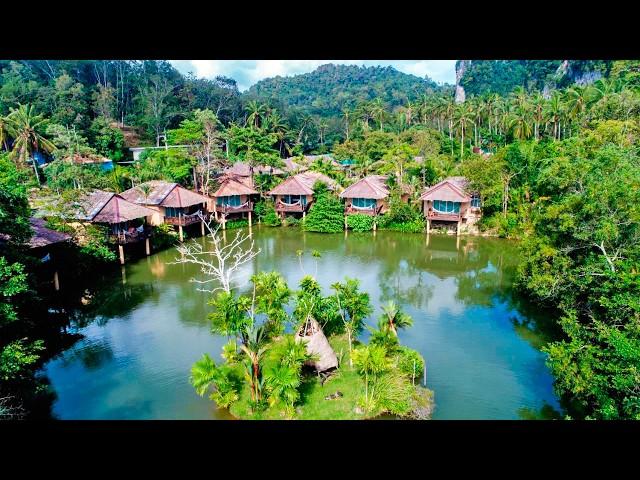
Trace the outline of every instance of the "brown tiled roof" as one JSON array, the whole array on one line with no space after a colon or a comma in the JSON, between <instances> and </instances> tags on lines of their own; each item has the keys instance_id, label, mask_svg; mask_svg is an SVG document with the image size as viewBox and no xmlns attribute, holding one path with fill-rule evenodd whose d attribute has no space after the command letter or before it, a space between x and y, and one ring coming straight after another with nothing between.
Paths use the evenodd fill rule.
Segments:
<instances>
[{"instance_id":1,"label":"brown tiled roof","mask_svg":"<svg viewBox=\"0 0 640 480\"><path fill-rule=\"evenodd\" d=\"M71 235L48 228L44 219L31 217L30 222L33 231L33 235L29 241L30 248L38 248L53 244L65 242L71 239Z\"/></svg>"},{"instance_id":2,"label":"brown tiled roof","mask_svg":"<svg viewBox=\"0 0 640 480\"><path fill-rule=\"evenodd\" d=\"M147 182L141 185L148 185L151 189L147 197L144 193L138 186L122 192L121 196L125 199L131 202L142 205L157 205L165 207L186 207L207 202L209 198L185 188L176 183L155 180Z\"/></svg>"},{"instance_id":3,"label":"brown tiled roof","mask_svg":"<svg viewBox=\"0 0 640 480\"><path fill-rule=\"evenodd\" d=\"M64 162L69 162L82 165L85 164L106 163L113 162L108 158L97 155L89 154L87 155L75 154L64 158Z\"/></svg>"},{"instance_id":4,"label":"brown tiled roof","mask_svg":"<svg viewBox=\"0 0 640 480\"><path fill-rule=\"evenodd\" d=\"M307 167L298 163L293 159L296 157L291 157L289 158L283 159L285 166L284 170L287 172L291 173L295 173L305 171L307 170Z\"/></svg>"},{"instance_id":5,"label":"brown tiled roof","mask_svg":"<svg viewBox=\"0 0 640 480\"><path fill-rule=\"evenodd\" d=\"M313 185L318 181L325 183L329 189L334 191L340 188L339 186L334 180L323 174L312 171L304 172L288 178L268 193L270 195L309 195L313 194Z\"/></svg>"},{"instance_id":6,"label":"brown tiled roof","mask_svg":"<svg viewBox=\"0 0 640 480\"><path fill-rule=\"evenodd\" d=\"M340 198L358 198L381 199L386 198L390 192L388 187L385 183L388 177L384 175L374 175L365 177L347 188L340 194Z\"/></svg>"},{"instance_id":7,"label":"brown tiled roof","mask_svg":"<svg viewBox=\"0 0 640 480\"><path fill-rule=\"evenodd\" d=\"M220 179L220 186L216 192L211 195L214 197L228 196L237 195L249 195L258 194L258 192L250 186L250 178L228 175L226 175Z\"/></svg>"},{"instance_id":8,"label":"brown tiled roof","mask_svg":"<svg viewBox=\"0 0 640 480\"><path fill-rule=\"evenodd\" d=\"M467 202L471 201L471 197L466 193L465 189L469 182L463 177L449 177L426 190L421 196L419 200L437 200L463 202Z\"/></svg>"},{"instance_id":9,"label":"brown tiled roof","mask_svg":"<svg viewBox=\"0 0 640 480\"><path fill-rule=\"evenodd\" d=\"M228 175L232 175L248 177L252 175L250 164L242 162L235 162L232 166L227 168L223 170L223 174ZM266 165L258 165L253 168L253 174L261 174L284 175L285 171L279 168Z\"/></svg>"},{"instance_id":10,"label":"brown tiled roof","mask_svg":"<svg viewBox=\"0 0 640 480\"><path fill-rule=\"evenodd\" d=\"M79 211L77 215L77 219L98 223L118 223L148 216L153 215L154 211L126 200L121 196L112 192L108 192L96 190L80 198L78 202Z\"/></svg>"}]
</instances>

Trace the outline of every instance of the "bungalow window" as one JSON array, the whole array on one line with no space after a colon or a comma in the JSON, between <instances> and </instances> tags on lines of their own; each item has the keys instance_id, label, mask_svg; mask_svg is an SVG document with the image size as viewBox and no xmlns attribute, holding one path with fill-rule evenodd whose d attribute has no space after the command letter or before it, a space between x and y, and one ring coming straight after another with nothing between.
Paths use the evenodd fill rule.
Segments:
<instances>
[{"instance_id":1,"label":"bungalow window","mask_svg":"<svg viewBox=\"0 0 640 480\"><path fill-rule=\"evenodd\" d=\"M240 199L240 195L233 195L231 196L225 196L217 197L217 198L216 202L218 206L226 206L237 207L241 205Z\"/></svg>"},{"instance_id":2,"label":"bungalow window","mask_svg":"<svg viewBox=\"0 0 640 480\"><path fill-rule=\"evenodd\" d=\"M301 203L302 205L306 205L306 196L296 195L282 195L281 197L281 201L286 204L296 204Z\"/></svg>"},{"instance_id":3,"label":"bungalow window","mask_svg":"<svg viewBox=\"0 0 640 480\"><path fill-rule=\"evenodd\" d=\"M376 200L375 199L365 198L353 198L352 201L352 205L357 208L370 209L374 208L376 204Z\"/></svg>"},{"instance_id":4,"label":"bungalow window","mask_svg":"<svg viewBox=\"0 0 640 480\"><path fill-rule=\"evenodd\" d=\"M433 209L440 213L454 213L456 214L460 212L460 202L456 202L439 200L433 200Z\"/></svg>"},{"instance_id":5,"label":"bungalow window","mask_svg":"<svg viewBox=\"0 0 640 480\"><path fill-rule=\"evenodd\" d=\"M183 209L182 208L172 207L165 207L165 216L168 217L179 217L180 215L184 215Z\"/></svg>"},{"instance_id":6,"label":"bungalow window","mask_svg":"<svg viewBox=\"0 0 640 480\"><path fill-rule=\"evenodd\" d=\"M479 195L477 194L473 194L471 201L471 207L480 208L481 206L481 200Z\"/></svg>"}]
</instances>

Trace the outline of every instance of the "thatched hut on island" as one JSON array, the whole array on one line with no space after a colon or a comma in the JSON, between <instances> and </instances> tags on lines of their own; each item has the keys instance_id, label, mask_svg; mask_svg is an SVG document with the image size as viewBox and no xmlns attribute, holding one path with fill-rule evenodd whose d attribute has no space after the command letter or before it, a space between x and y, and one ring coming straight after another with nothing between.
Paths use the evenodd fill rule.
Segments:
<instances>
[{"instance_id":1,"label":"thatched hut on island","mask_svg":"<svg viewBox=\"0 0 640 480\"><path fill-rule=\"evenodd\" d=\"M315 358L304 363L306 365L311 366L319 373L338 367L338 360L336 355L323 332L318 322L314 319L310 318L300 327L295 336L295 342L305 342L307 352Z\"/></svg>"}]
</instances>

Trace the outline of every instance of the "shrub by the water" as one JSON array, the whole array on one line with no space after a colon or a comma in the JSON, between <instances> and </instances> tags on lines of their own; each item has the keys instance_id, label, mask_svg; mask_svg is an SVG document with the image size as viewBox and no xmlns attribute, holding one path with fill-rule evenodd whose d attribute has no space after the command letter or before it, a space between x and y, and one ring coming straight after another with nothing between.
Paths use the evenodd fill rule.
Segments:
<instances>
[{"instance_id":1,"label":"shrub by the water","mask_svg":"<svg viewBox=\"0 0 640 480\"><path fill-rule=\"evenodd\" d=\"M391 198L389 212L378 219L378 225L379 229L398 231L406 233L419 233L425 230L425 221L423 216L420 211L413 207L396 196Z\"/></svg>"},{"instance_id":2,"label":"shrub by the water","mask_svg":"<svg viewBox=\"0 0 640 480\"><path fill-rule=\"evenodd\" d=\"M279 226L283 223L281 219L276 212L274 207L272 203L266 203L265 213L263 218L263 222L268 226L273 226L271 227Z\"/></svg>"},{"instance_id":3,"label":"shrub by the water","mask_svg":"<svg viewBox=\"0 0 640 480\"><path fill-rule=\"evenodd\" d=\"M153 245L154 249L161 249L173 246L178 239L178 234L174 228L174 227L168 224L159 224L161 225L154 226L152 231L153 241Z\"/></svg>"},{"instance_id":4,"label":"shrub by the water","mask_svg":"<svg viewBox=\"0 0 640 480\"><path fill-rule=\"evenodd\" d=\"M348 228L352 229L355 232L360 232L369 231L373 229L374 218L372 216L361 214L355 214L347 216L347 222Z\"/></svg>"},{"instance_id":5,"label":"shrub by the water","mask_svg":"<svg viewBox=\"0 0 640 480\"><path fill-rule=\"evenodd\" d=\"M331 193L325 191L316 196L315 201L308 214L303 225L304 230L309 231L325 233L335 233L343 231L344 227L344 208L341 201Z\"/></svg>"},{"instance_id":6,"label":"shrub by the water","mask_svg":"<svg viewBox=\"0 0 640 480\"><path fill-rule=\"evenodd\" d=\"M228 229L240 228L248 226L248 219L237 219L233 220L227 221L225 226L227 230Z\"/></svg>"},{"instance_id":7,"label":"shrub by the water","mask_svg":"<svg viewBox=\"0 0 640 480\"><path fill-rule=\"evenodd\" d=\"M299 218L291 216L286 216L283 222L284 227L285 226L298 226L302 224L303 222L301 218Z\"/></svg>"}]
</instances>

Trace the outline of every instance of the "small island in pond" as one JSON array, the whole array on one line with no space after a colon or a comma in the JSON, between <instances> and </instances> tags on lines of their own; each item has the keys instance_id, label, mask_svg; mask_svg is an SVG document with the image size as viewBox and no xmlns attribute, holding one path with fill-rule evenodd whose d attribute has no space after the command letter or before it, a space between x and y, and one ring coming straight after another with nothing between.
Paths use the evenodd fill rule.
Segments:
<instances>
[{"instance_id":1,"label":"small island in pond","mask_svg":"<svg viewBox=\"0 0 640 480\"><path fill-rule=\"evenodd\" d=\"M232 241L226 243L207 222L211 249L206 250L197 242L180 246L181 258L176 262L198 264L207 280L194 280L201 284L215 282L220 285L210 303L214 310L209 316L213 333L225 336L230 340L223 346L220 362L206 354L193 365L190 380L199 395L207 395L221 408L228 408L233 416L243 419L363 419L389 414L400 418L429 419L434 407L433 392L420 385L425 371L425 361L419 352L399 344L398 330L412 325L413 320L392 301L383 306L376 328L370 328L369 343L357 340L365 327L364 320L373 313L368 293L360 291L358 280L347 278L331 285L332 295L323 296L321 287L313 276L305 274L297 291L292 291L278 272L262 272L252 276L250 292L238 296L231 287L234 273L257 255L250 235L238 231ZM297 251L303 274L303 251ZM313 251L316 268L320 253ZM294 307L290 314L286 309L291 303Z\"/></svg>"}]
</instances>

